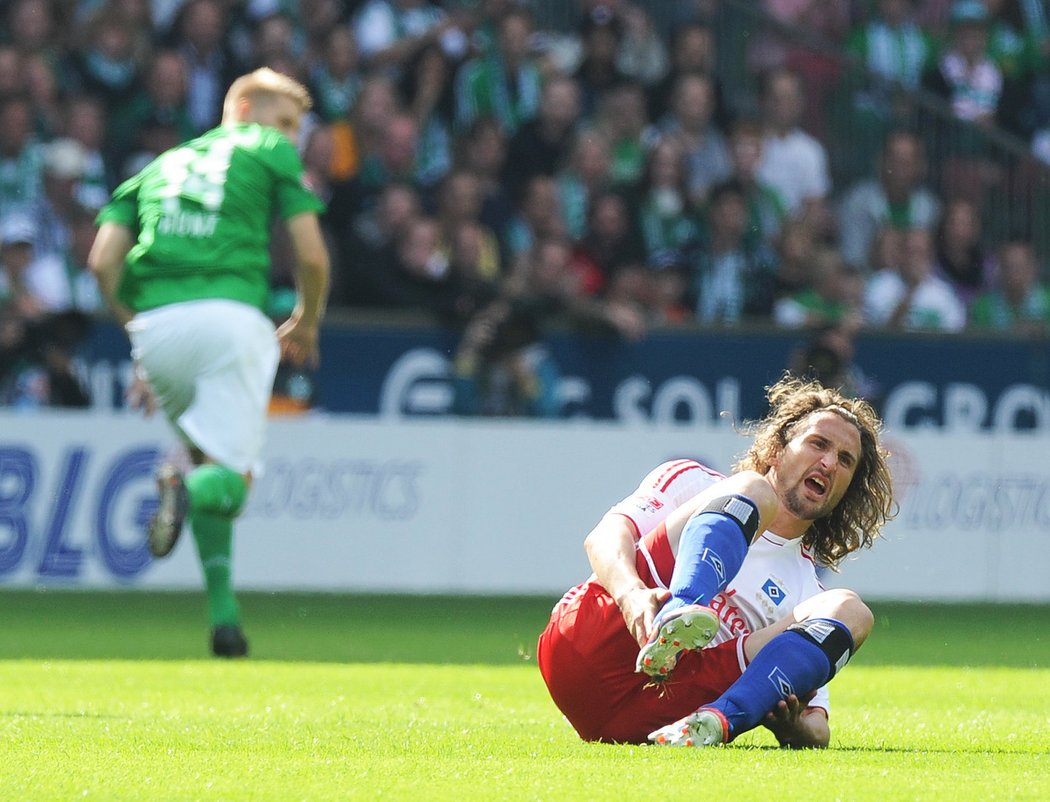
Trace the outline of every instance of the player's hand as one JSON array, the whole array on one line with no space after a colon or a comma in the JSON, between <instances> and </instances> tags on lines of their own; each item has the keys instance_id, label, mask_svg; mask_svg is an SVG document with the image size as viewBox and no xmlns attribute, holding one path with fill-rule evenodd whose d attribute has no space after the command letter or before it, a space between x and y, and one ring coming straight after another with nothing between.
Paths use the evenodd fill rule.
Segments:
<instances>
[{"instance_id":1,"label":"player's hand","mask_svg":"<svg viewBox=\"0 0 1050 802\"><path fill-rule=\"evenodd\" d=\"M277 336L280 346L282 360L286 360L297 366L317 367L319 360L319 330L317 324L308 323L294 314L277 329Z\"/></svg>"},{"instance_id":2,"label":"player's hand","mask_svg":"<svg viewBox=\"0 0 1050 802\"><path fill-rule=\"evenodd\" d=\"M126 392L126 402L129 409L134 410L141 410L144 416L148 418L155 412L157 404L155 395L144 373L137 366L134 370L132 382Z\"/></svg>"},{"instance_id":3,"label":"player's hand","mask_svg":"<svg viewBox=\"0 0 1050 802\"><path fill-rule=\"evenodd\" d=\"M632 590L616 600L619 606L628 629L640 646L645 644L652 629L655 615L671 595L670 591L662 588L652 588L641 587Z\"/></svg>"},{"instance_id":4,"label":"player's hand","mask_svg":"<svg viewBox=\"0 0 1050 802\"><path fill-rule=\"evenodd\" d=\"M778 702L776 706L761 723L772 732L782 746L799 748L826 745L827 720L822 713L815 710L807 714L808 705L815 695L814 691L799 697L793 694Z\"/></svg>"}]
</instances>

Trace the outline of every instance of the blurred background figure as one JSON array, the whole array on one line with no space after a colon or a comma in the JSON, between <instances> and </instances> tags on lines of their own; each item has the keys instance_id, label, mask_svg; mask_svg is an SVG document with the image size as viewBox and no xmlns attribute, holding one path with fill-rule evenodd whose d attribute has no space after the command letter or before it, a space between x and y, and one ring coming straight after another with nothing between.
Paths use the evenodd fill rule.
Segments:
<instances>
[{"instance_id":1,"label":"blurred background figure","mask_svg":"<svg viewBox=\"0 0 1050 802\"><path fill-rule=\"evenodd\" d=\"M1046 336L1050 331L1050 286L1039 279L1039 265L1030 243L1023 240L1010 240L1001 245L998 252L994 286L975 297L970 310L970 324L974 329L1013 333L1024 336Z\"/></svg>"},{"instance_id":2,"label":"blurred background figure","mask_svg":"<svg viewBox=\"0 0 1050 802\"><path fill-rule=\"evenodd\" d=\"M870 325L903 331L954 332L962 329L966 322L966 308L949 283L937 276L933 238L927 229L915 228L902 234L902 254L899 268L886 267L879 270L869 279L865 294L865 315Z\"/></svg>"}]
</instances>

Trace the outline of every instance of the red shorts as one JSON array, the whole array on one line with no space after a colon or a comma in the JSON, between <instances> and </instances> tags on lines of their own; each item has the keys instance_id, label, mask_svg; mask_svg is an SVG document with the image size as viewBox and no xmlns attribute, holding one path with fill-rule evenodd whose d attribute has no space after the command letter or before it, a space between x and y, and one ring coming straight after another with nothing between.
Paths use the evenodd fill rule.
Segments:
<instances>
[{"instance_id":1,"label":"red shorts","mask_svg":"<svg viewBox=\"0 0 1050 802\"><path fill-rule=\"evenodd\" d=\"M736 638L713 647L683 654L670 678L658 685L634 670L639 647L627 628L618 605L600 585L587 582L569 602L558 603L538 643L537 656L540 670L555 703L583 739L610 742L645 743L649 732L683 717L720 696L742 673L738 651L742 638Z\"/></svg>"}]
</instances>

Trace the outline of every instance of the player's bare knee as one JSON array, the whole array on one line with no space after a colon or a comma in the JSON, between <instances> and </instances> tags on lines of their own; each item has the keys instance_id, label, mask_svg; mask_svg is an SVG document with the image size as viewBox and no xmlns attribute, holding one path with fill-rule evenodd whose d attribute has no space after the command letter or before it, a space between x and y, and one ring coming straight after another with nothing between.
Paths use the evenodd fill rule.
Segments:
<instances>
[{"instance_id":1,"label":"player's bare knee","mask_svg":"<svg viewBox=\"0 0 1050 802\"><path fill-rule=\"evenodd\" d=\"M802 620L813 618L830 618L839 621L849 629L854 639L855 649L859 647L870 634L874 625L874 617L869 607L864 603L856 592L848 589L831 589L811 598L798 606L795 614L797 619Z\"/></svg>"}]
</instances>

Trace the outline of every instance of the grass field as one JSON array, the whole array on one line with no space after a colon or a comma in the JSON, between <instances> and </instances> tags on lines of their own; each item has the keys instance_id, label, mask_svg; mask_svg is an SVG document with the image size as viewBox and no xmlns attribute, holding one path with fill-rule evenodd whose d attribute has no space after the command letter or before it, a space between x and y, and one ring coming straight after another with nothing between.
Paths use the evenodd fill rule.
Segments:
<instances>
[{"instance_id":1,"label":"grass field","mask_svg":"<svg viewBox=\"0 0 1050 802\"><path fill-rule=\"evenodd\" d=\"M874 604L878 627L866 647L833 684L832 749L803 752L779 751L766 731L751 733L725 749L683 750L586 744L579 741L550 702L531 655L553 599L407 598L244 593L242 600L253 657L233 662L207 659L201 598L192 594L16 592L0 592L0 800L457 800L821 800L1049 800L1050 787L1050 608Z\"/></svg>"}]
</instances>

